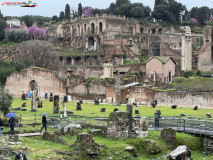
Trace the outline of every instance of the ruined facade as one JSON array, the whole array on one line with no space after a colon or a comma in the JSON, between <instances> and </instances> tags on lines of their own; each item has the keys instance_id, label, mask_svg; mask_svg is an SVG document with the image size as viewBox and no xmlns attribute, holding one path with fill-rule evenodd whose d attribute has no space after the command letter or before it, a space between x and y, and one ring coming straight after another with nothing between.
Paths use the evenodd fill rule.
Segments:
<instances>
[{"instance_id":1,"label":"ruined facade","mask_svg":"<svg viewBox=\"0 0 213 160\"><path fill-rule=\"evenodd\" d=\"M54 95L59 95L61 99L65 94L66 96L66 91L65 84L62 78L60 78L56 72L44 69L38 68L34 67L36 68L30 67L32 68L25 69L19 72L16 72L10 75L7 79L6 83L5 88L9 90L10 93L14 95L14 97L18 98L21 97L21 93L24 92L28 92L31 90L30 87L32 83L36 83L38 91L38 97L40 97L44 98L46 92L47 93L49 94L51 91L53 94Z\"/></svg>"},{"instance_id":2,"label":"ruined facade","mask_svg":"<svg viewBox=\"0 0 213 160\"><path fill-rule=\"evenodd\" d=\"M208 27L204 28L204 44L201 48L199 52L198 61L198 70L203 71L212 71L213 69L213 47L212 42L213 32L212 27Z\"/></svg>"}]
</instances>

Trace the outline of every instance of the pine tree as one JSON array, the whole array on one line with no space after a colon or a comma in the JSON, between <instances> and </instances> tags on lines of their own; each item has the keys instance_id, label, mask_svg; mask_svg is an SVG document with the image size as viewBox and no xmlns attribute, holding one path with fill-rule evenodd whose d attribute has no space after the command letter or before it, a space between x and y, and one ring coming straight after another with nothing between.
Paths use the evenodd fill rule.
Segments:
<instances>
[{"instance_id":1,"label":"pine tree","mask_svg":"<svg viewBox=\"0 0 213 160\"><path fill-rule=\"evenodd\" d=\"M162 4L163 0L155 0L155 7L158 5Z\"/></svg>"},{"instance_id":2,"label":"pine tree","mask_svg":"<svg viewBox=\"0 0 213 160\"><path fill-rule=\"evenodd\" d=\"M82 8L82 4L80 2L78 5L78 16L82 16L82 11L83 13Z\"/></svg>"},{"instance_id":3,"label":"pine tree","mask_svg":"<svg viewBox=\"0 0 213 160\"><path fill-rule=\"evenodd\" d=\"M62 21L65 17L65 15L63 11L61 11L59 17L59 21Z\"/></svg>"},{"instance_id":4,"label":"pine tree","mask_svg":"<svg viewBox=\"0 0 213 160\"><path fill-rule=\"evenodd\" d=\"M70 19L70 5L68 4L66 4L65 9L65 17L66 19Z\"/></svg>"}]
</instances>

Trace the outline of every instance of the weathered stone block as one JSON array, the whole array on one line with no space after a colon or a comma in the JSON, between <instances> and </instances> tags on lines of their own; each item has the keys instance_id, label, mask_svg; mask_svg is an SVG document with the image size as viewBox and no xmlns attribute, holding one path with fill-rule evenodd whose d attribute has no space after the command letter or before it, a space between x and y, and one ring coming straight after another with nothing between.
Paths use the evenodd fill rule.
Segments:
<instances>
[{"instance_id":1,"label":"weathered stone block","mask_svg":"<svg viewBox=\"0 0 213 160\"><path fill-rule=\"evenodd\" d=\"M191 156L191 152L189 148L187 146L183 145L181 146L179 146L173 151L169 154L169 160L193 160Z\"/></svg>"},{"instance_id":2,"label":"weathered stone block","mask_svg":"<svg viewBox=\"0 0 213 160\"><path fill-rule=\"evenodd\" d=\"M174 129L170 128L164 128L161 132L161 136L167 144L171 147L173 147L175 145L176 139L176 133Z\"/></svg>"}]
</instances>

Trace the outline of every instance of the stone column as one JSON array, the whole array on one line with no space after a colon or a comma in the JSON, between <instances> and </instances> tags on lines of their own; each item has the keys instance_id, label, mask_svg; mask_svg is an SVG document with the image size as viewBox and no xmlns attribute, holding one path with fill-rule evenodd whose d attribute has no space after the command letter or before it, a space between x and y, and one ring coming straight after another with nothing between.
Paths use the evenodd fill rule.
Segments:
<instances>
[{"instance_id":1,"label":"stone column","mask_svg":"<svg viewBox=\"0 0 213 160\"><path fill-rule=\"evenodd\" d=\"M133 131L132 130L132 119L133 121L132 114L132 105L131 104L127 104L127 112L131 113L129 115L129 132Z\"/></svg>"},{"instance_id":2,"label":"stone column","mask_svg":"<svg viewBox=\"0 0 213 160\"><path fill-rule=\"evenodd\" d=\"M32 90L31 99L31 110L32 112L36 111L36 90Z\"/></svg>"},{"instance_id":3,"label":"stone column","mask_svg":"<svg viewBox=\"0 0 213 160\"><path fill-rule=\"evenodd\" d=\"M54 108L53 113L59 113L59 95L55 95L54 98Z\"/></svg>"},{"instance_id":4,"label":"stone column","mask_svg":"<svg viewBox=\"0 0 213 160\"><path fill-rule=\"evenodd\" d=\"M148 136L148 118L146 117L142 117L140 120L140 129L138 137L143 138Z\"/></svg>"},{"instance_id":5,"label":"stone column","mask_svg":"<svg viewBox=\"0 0 213 160\"><path fill-rule=\"evenodd\" d=\"M116 77L115 90L116 94L115 92L115 104L116 106L120 106L120 73L117 69L116 71Z\"/></svg>"}]
</instances>

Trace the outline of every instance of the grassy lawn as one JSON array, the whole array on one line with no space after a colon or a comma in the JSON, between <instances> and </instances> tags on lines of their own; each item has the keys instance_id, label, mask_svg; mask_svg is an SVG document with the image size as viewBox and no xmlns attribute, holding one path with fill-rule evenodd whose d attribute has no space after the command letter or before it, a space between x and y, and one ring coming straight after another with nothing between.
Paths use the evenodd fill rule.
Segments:
<instances>
[{"instance_id":1,"label":"grassy lawn","mask_svg":"<svg viewBox=\"0 0 213 160\"><path fill-rule=\"evenodd\" d=\"M146 138L137 138L133 139L117 140L112 140L105 137L99 136L94 136L93 138L95 142L101 145L106 145L108 148L100 151L103 156L101 156L97 159L103 160L108 159L106 158L111 157L115 160L122 159L123 155L127 154L131 160L145 160L156 159L161 156L168 154L172 151L166 144L163 140L159 138L160 131L149 131L149 136ZM42 140L42 136L35 137L29 137L31 138L24 137L20 139L23 144L19 145L11 146L16 151L23 147L29 147L25 152L28 156L34 160L60 160L64 158L64 155L57 155L54 150L68 151L72 151L74 149L66 145L64 145L49 141ZM195 111L191 108L178 108L174 110L169 107L165 107L159 106L156 108L152 108L149 106L138 106L137 109L139 109L141 116L153 116L156 109L160 109L163 116L179 116L181 112L187 115L198 116L205 116L206 113L209 112L213 115L213 111L209 109L198 109L198 111ZM90 104L82 104L82 111L76 111L76 102L70 102L66 104L68 111L74 111L74 115L75 114L93 117L99 116L100 117L108 117L115 107L111 105L105 104L96 105ZM202 141L201 137L197 137L183 133L176 133L176 146L186 144L192 151L192 156L194 160L199 160L203 159L203 154ZM30 112L31 108L30 106L31 104L30 99L26 100L27 104L27 111L15 111L18 116L30 116L23 119L31 121L35 117L31 117L36 113L38 115L43 115L44 112L47 112L47 116L54 115L60 115L58 114L53 114L53 102L49 102L48 100L43 100L43 108L37 108L38 112ZM155 140L156 144L160 145L163 151L155 155L148 155L144 149L143 142L146 139ZM24 125L24 128L16 128L17 131L24 132L30 130L34 131L38 131L42 125L31 126L33 125ZM129 153L124 150L128 146L134 146L138 153L138 157L135 157ZM66 135L62 138L70 145L74 143L77 136ZM21 107L21 103L26 102L20 99L14 99L13 102L12 107ZM118 107L119 109L125 111L127 106L123 105ZM207 155L205 160L212 160L213 156ZM101 113L100 110L103 107L107 108L105 113ZM79 157L73 157L70 159L78 159L80 160L85 158ZM54 132L55 129L48 128L48 132ZM9 131L9 127L4 127L4 132ZM64 109L60 103L60 110ZM87 128L81 131L83 132L87 132ZM42 122L39 119L38 122ZM133 116L135 115L133 112Z\"/></svg>"},{"instance_id":2,"label":"grassy lawn","mask_svg":"<svg viewBox=\"0 0 213 160\"><path fill-rule=\"evenodd\" d=\"M209 109L199 109L196 111L191 108L183 108L177 107L177 109L172 109L169 107L158 106L155 108L150 107L152 106L137 106L139 107L134 107L134 109L139 109L141 117L142 116L154 116L155 111L160 108L162 116L178 116L182 113L183 113L188 116L190 115L195 116L201 116L205 117L205 116L207 112L211 113L212 116L213 114L213 110ZM76 102L70 102L66 103L66 105L67 110L74 111L74 114L92 117L96 116L101 117L108 117L111 112L113 112L113 111L116 106L110 105L111 104L106 104L94 105L93 103L89 103L85 104L84 102L81 106L82 106L82 111L76 111ZM23 101L20 99L14 99L12 105L12 107L21 107L22 103L25 102L27 103L27 111L15 111L18 115L22 114L23 115L34 115L35 113L38 115L43 115L44 112L48 113L47 114L47 116L54 115L60 115L58 114L53 114L53 102L49 102L48 100L43 100L43 108L37 108L38 112L30 112L31 108L31 103L30 99ZM120 105L122 106L118 106L119 110L120 110L126 111L126 105ZM106 112L100 112L101 107L106 107ZM61 110L63 110L61 103L59 103L60 109ZM135 116L135 114L133 111L133 116Z\"/></svg>"}]
</instances>

